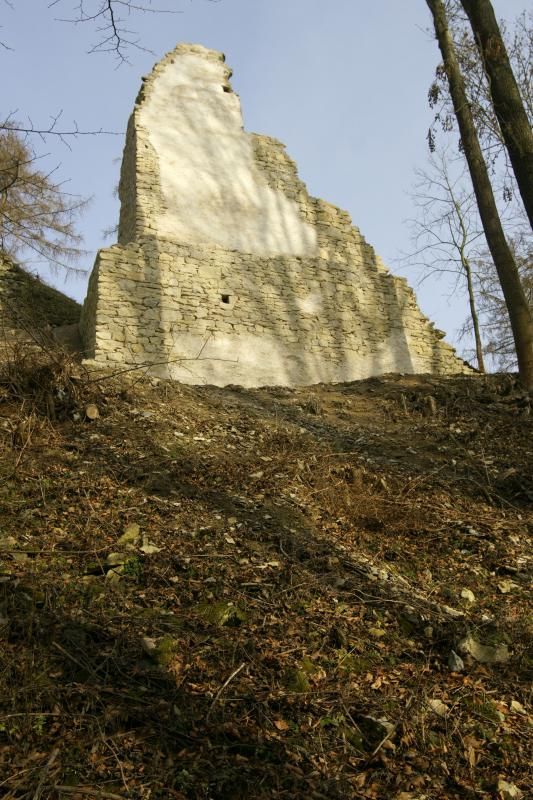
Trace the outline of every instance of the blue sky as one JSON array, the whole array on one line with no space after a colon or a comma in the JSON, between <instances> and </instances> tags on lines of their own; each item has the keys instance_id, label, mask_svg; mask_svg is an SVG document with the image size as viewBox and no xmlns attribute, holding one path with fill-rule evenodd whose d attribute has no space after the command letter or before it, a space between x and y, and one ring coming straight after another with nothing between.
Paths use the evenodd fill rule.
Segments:
<instances>
[{"instance_id":1,"label":"blue sky","mask_svg":"<svg viewBox=\"0 0 533 800\"><path fill-rule=\"evenodd\" d=\"M159 7L180 12L172 15L138 14L126 21L152 52L129 49L129 63L118 66L111 55L88 53L99 37L93 24L71 25L56 18L74 16L79 0L63 0L50 7L50 0L16 0L12 7L0 4L0 37L12 50L0 49L3 113L14 112L20 121L30 118L36 126L46 127L52 115L62 111L63 126L124 132L142 77L177 42L194 42L223 51L234 72L232 83L241 98L246 129L282 139L312 194L350 211L353 221L393 271L406 275L417 291L422 308L452 340L467 311L460 296L451 297L444 282L427 281L417 289L417 273L397 261L411 246L406 221L414 213L408 192L414 181L413 168L424 165L427 153L426 134L432 115L425 98L439 57L437 45L428 32L430 21L426 3L387 0L160 0ZM90 271L97 249L107 244L102 233L118 221L118 202L114 194L118 179L124 137L120 136L81 136L70 142L71 149L51 137L35 144L50 166L59 165L58 172L69 192L93 198L79 225L89 254L80 265ZM50 277L45 264L33 262L30 266L71 296L83 300L88 277L66 279L60 274ZM512 21L526 6L522 0L492 0L498 16ZM86 8L96 7L100 0L85 0Z\"/></svg>"}]
</instances>

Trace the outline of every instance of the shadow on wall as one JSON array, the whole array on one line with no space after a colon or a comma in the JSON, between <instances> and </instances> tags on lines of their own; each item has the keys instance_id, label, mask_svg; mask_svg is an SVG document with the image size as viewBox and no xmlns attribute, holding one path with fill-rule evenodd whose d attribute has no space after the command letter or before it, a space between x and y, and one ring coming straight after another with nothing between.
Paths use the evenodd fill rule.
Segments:
<instances>
[{"instance_id":1,"label":"shadow on wall","mask_svg":"<svg viewBox=\"0 0 533 800\"><path fill-rule=\"evenodd\" d=\"M397 296L393 277L378 272L373 282L368 276L364 287L347 287L342 294L343 310L338 309L339 298L335 283L330 280L321 287L310 286L318 269L334 269L335 265L286 258L254 260L255 274L246 273L247 255L234 253L226 265L213 265L208 271L217 288L193 287L196 297L192 299L185 291L180 298L180 312L174 313L168 301L173 288L163 287L164 270L159 270L159 280L154 280L154 265L161 263L158 248L165 245L154 238L150 243L150 256L143 250L145 273L139 284L151 283L151 306L137 308L137 319L127 322L130 350L125 359L130 363L152 361L161 375L168 375L186 382L260 384L303 384L354 379L391 371L417 372L404 326L404 315L410 311L404 298ZM435 342L431 361L423 371L441 371L442 355ZM309 286L308 296L302 302L302 284ZM234 284L243 274L248 288ZM365 303L357 302L358 291L365 295ZM222 262L227 254L220 251L219 257Z\"/></svg>"},{"instance_id":2,"label":"shadow on wall","mask_svg":"<svg viewBox=\"0 0 533 800\"><path fill-rule=\"evenodd\" d=\"M227 249L266 255L311 255L316 253L316 233L300 216L297 206L283 194L260 178L254 155L252 137L244 133L239 97L229 90L227 82L228 68L220 61L189 54L169 63L152 84L138 112L138 126L144 130L143 137L158 156L160 166L160 184L166 208L152 221L159 237L185 243L210 243Z\"/></svg>"},{"instance_id":3,"label":"shadow on wall","mask_svg":"<svg viewBox=\"0 0 533 800\"><path fill-rule=\"evenodd\" d=\"M348 214L308 195L282 145L274 140L243 133L239 99L225 86L226 67L220 62L210 62L218 77L206 86L200 82L174 87L171 104L165 91L157 93L160 76L130 122L119 190L122 202L119 246L102 252L98 292L96 357L101 347L112 362L148 364L159 374L189 383L260 385L347 381L388 372L442 372L452 355L417 308L413 293L403 281L390 275L352 224ZM86 302L85 329L91 327L93 297ZM192 66L205 68L205 60L196 56ZM100 341L118 338L116 350ZM166 117L162 112L162 103L172 107Z\"/></svg>"}]
</instances>

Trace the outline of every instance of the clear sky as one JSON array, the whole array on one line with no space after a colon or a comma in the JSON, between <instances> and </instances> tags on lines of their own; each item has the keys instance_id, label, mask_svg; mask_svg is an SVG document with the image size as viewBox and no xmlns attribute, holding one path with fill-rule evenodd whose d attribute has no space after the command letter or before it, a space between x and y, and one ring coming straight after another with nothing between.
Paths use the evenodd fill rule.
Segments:
<instances>
[{"instance_id":1,"label":"clear sky","mask_svg":"<svg viewBox=\"0 0 533 800\"><path fill-rule=\"evenodd\" d=\"M430 20L425 0L402 2L395 0L153 0L151 6L176 10L175 14L133 14L126 22L152 52L129 49L129 63L118 66L112 56L87 52L100 39L94 24L70 25L57 19L74 17L80 0L15 0L11 7L0 3L0 39L12 49L0 49L3 115L13 111L22 122L30 117L36 127L47 127L51 117L62 111L62 126L124 132L143 75L178 42L192 42L223 51L233 72L232 85L241 98L246 130L272 135L285 143L311 193L345 209L392 271L406 275L417 291L422 308L452 340L467 311L460 297L449 298L445 284L427 281L417 289L417 272L397 263L410 246L407 219L414 214L409 194L415 166L424 166L427 152L426 135L432 116L426 95L439 59L437 44L428 32ZM90 271L97 249L111 243L102 233L118 221L117 187L123 143L122 136L82 136L70 141L70 149L52 137L35 145L40 152L48 154L48 167L59 164L58 172L69 192L93 198L79 225L89 254L80 265ZM81 278L52 277L51 282L80 301L84 296L88 275ZM524 0L492 0L498 16L511 21L526 7ZM50 280L45 263L32 262L31 267ZM99 7L101 0L84 0L87 11Z\"/></svg>"}]
</instances>

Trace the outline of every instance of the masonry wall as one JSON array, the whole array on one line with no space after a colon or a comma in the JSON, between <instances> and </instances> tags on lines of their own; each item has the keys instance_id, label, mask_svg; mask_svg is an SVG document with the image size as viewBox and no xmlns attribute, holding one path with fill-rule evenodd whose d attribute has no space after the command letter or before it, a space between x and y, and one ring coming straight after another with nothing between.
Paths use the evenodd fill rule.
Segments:
<instances>
[{"instance_id":1,"label":"masonry wall","mask_svg":"<svg viewBox=\"0 0 533 800\"><path fill-rule=\"evenodd\" d=\"M351 380L391 371L453 373L470 370L418 309L415 296L404 280L391 275L343 210L309 196L282 144L273 138L243 132L239 101L228 83L229 73L221 54L195 46L180 45L159 64L145 81L129 124L120 183L121 212L118 244L98 253L82 315L82 333L89 356L99 365L150 364L153 372L190 383L289 384Z\"/></svg>"}]
</instances>

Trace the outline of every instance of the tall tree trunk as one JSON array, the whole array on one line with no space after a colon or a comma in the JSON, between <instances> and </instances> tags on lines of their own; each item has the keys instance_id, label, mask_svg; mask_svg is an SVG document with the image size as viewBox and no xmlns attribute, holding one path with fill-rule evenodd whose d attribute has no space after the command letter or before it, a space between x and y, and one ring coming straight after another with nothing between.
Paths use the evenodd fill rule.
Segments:
<instances>
[{"instance_id":1,"label":"tall tree trunk","mask_svg":"<svg viewBox=\"0 0 533 800\"><path fill-rule=\"evenodd\" d=\"M466 93L464 82L447 22L445 8L442 0L425 0L432 14L436 36L442 55L461 136L462 145L467 162L486 239L496 268L510 318L517 355L520 377L525 387L533 393L533 321L521 282L515 260L504 233L486 166Z\"/></svg>"},{"instance_id":2,"label":"tall tree trunk","mask_svg":"<svg viewBox=\"0 0 533 800\"><path fill-rule=\"evenodd\" d=\"M489 86L495 114L498 120L523 202L531 224L533 228L533 134L495 14L490 0L461 0L461 4L468 16L485 71L489 79Z\"/></svg>"}]
</instances>

